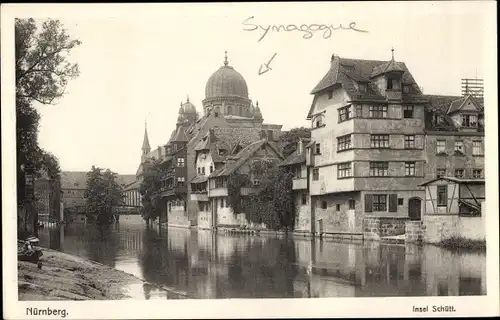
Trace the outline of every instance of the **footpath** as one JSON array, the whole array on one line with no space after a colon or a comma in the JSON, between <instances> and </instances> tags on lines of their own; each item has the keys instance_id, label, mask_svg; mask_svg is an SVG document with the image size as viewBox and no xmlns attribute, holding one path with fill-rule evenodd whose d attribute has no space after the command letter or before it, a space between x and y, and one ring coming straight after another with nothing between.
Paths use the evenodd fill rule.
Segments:
<instances>
[{"instance_id":1,"label":"footpath","mask_svg":"<svg viewBox=\"0 0 500 320\"><path fill-rule=\"evenodd\" d=\"M135 293L132 289L141 286L154 286L134 276L96 262L42 247L43 255L40 260L43 264L41 269L34 263L22 261L18 261L18 297L20 301L47 300L113 300L132 299L137 300L146 299L144 295ZM160 288L155 289L164 291L164 299L183 299L188 298L183 294Z\"/></svg>"}]
</instances>

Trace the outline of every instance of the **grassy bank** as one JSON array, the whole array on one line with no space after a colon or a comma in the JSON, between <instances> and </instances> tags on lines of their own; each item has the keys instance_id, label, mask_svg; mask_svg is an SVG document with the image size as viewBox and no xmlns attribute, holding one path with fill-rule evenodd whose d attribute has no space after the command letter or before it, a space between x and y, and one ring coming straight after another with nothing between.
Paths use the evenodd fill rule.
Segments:
<instances>
[{"instance_id":1,"label":"grassy bank","mask_svg":"<svg viewBox=\"0 0 500 320\"><path fill-rule=\"evenodd\" d=\"M95 262L42 247L43 253L41 260L43 265L42 269L38 269L36 264L22 261L18 261L18 297L20 301L47 300L102 300L145 299L130 288L141 286L153 286L129 274ZM165 291L165 297L176 299L184 298L182 295Z\"/></svg>"},{"instance_id":2,"label":"grassy bank","mask_svg":"<svg viewBox=\"0 0 500 320\"><path fill-rule=\"evenodd\" d=\"M461 237L451 237L441 241L438 245L449 250L458 251L486 251L486 240L474 240Z\"/></svg>"}]
</instances>

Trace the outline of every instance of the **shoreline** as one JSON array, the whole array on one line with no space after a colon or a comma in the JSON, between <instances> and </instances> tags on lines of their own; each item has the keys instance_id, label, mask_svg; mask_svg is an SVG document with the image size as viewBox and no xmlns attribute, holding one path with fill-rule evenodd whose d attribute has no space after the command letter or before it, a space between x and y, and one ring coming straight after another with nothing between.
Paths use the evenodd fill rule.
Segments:
<instances>
[{"instance_id":1,"label":"shoreline","mask_svg":"<svg viewBox=\"0 0 500 320\"><path fill-rule=\"evenodd\" d=\"M189 298L186 294L177 292L158 285L152 284L133 275L102 264L94 261L43 247L40 247L43 253L41 260L43 269L38 269L37 264L18 260L18 301L59 300L145 300L150 299L151 292L163 299L184 299ZM145 292L149 293L147 299Z\"/></svg>"}]
</instances>

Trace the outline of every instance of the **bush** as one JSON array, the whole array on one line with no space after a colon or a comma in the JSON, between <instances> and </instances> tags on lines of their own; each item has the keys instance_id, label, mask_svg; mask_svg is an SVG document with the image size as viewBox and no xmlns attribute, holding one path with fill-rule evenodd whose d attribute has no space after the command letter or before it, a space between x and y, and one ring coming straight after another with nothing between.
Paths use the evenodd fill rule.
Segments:
<instances>
[{"instance_id":1,"label":"bush","mask_svg":"<svg viewBox=\"0 0 500 320\"><path fill-rule=\"evenodd\" d=\"M486 251L486 240L475 240L462 237L458 236L454 236L443 240L439 244L439 246L443 247L450 250L457 251L467 250L468 251Z\"/></svg>"}]
</instances>

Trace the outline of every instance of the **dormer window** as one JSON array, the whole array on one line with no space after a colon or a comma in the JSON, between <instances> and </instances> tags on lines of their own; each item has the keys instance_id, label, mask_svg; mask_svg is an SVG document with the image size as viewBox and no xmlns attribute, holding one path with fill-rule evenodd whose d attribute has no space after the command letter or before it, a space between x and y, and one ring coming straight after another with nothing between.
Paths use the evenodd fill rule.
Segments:
<instances>
[{"instance_id":1,"label":"dormer window","mask_svg":"<svg viewBox=\"0 0 500 320\"><path fill-rule=\"evenodd\" d=\"M323 120L321 115L318 115L315 120L314 123L314 127L317 128L322 127L323 125L323 121L321 120Z\"/></svg>"},{"instance_id":2,"label":"dormer window","mask_svg":"<svg viewBox=\"0 0 500 320\"><path fill-rule=\"evenodd\" d=\"M411 89L411 86L407 85L404 85L403 88L403 92L406 93L410 93Z\"/></svg>"},{"instance_id":3,"label":"dormer window","mask_svg":"<svg viewBox=\"0 0 500 320\"><path fill-rule=\"evenodd\" d=\"M367 90L367 84L365 83L359 83L358 87L360 92L366 92Z\"/></svg>"},{"instance_id":4,"label":"dormer window","mask_svg":"<svg viewBox=\"0 0 500 320\"><path fill-rule=\"evenodd\" d=\"M218 152L219 150L219 155L224 156L226 153L226 149L219 149Z\"/></svg>"},{"instance_id":5,"label":"dormer window","mask_svg":"<svg viewBox=\"0 0 500 320\"><path fill-rule=\"evenodd\" d=\"M462 126L465 127L472 128L477 127L477 123L478 123L476 115L465 114L463 115L462 116Z\"/></svg>"},{"instance_id":6,"label":"dormer window","mask_svg":"<svg viewBox=\"0 0 500 320\"><path fill-rule=\"evenodd\" d=\"M395 78L391 77L388 77L387 80L387 89L390 90L396 90L400 89L400 87L399 80Z\"/></svg>"}]
</instances>

